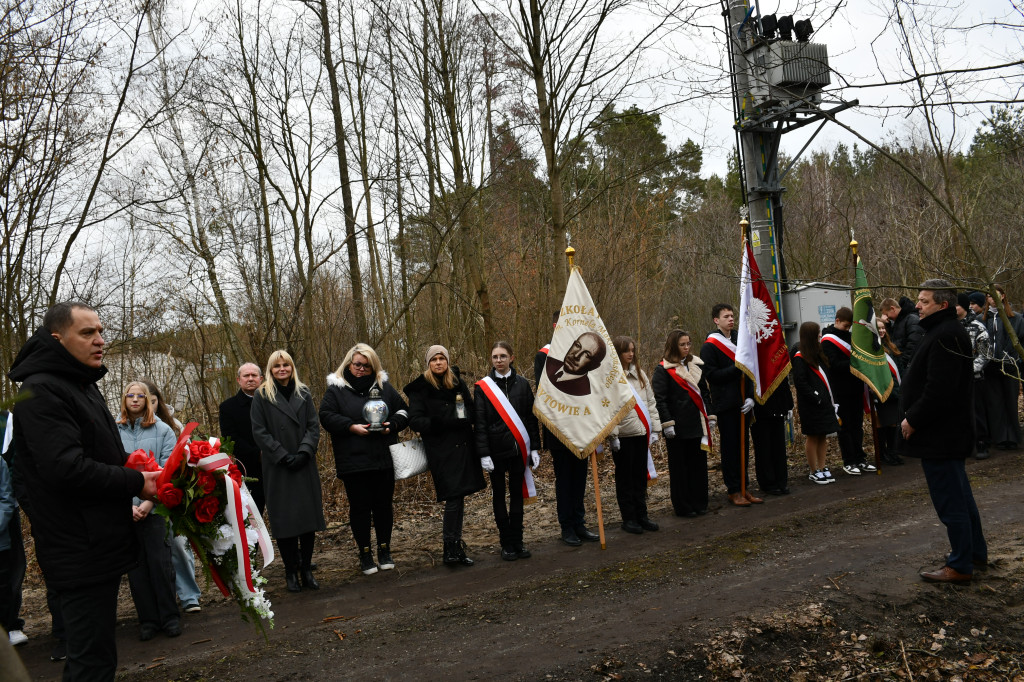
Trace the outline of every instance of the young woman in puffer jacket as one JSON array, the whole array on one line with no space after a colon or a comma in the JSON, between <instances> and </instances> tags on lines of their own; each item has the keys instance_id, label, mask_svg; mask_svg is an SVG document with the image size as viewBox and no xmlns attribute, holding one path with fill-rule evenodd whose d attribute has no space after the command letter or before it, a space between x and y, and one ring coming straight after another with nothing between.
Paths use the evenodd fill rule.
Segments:
<instances>
[{"instance_id":1,"label":"young woman in puffer jacket","mask_svg":"<svg viewBox=\"0 0 1024 682\"><path fill-rule=\"evenodd\" d=\"M622 529L633 534L659 530L658 524L649 518L647 508L647 494L648 472L647 463L650 435L660 434L662 429L652 383L636 361L636 345L632 338L618 335L613 341L621 365L638 403L638 407L624 418L612 432L611 447L615 470L616 496L622 519Z\"/></svg>"},{"instance_id":2,"label":"young woman in puffer jacket","mask_svg":"<svg viewBox=\"0 0 1024 682\"><path fill-rule=\"evenodd\" d=\"M707 387L702 374L703 361L692 353L691 335L687 332L676 328L668 334L661 363L654 370L652 384L668 455L671 500L676 517L694 517L708 513L708 486L707 451L710 447L710 424L705 405Z\"/></svg>"},{"instance_id":3,"label":"young woman in puffer jacket","mask_svg":"<svg viewBox=\"0 0 1024 682\"><path fill-rule=\"evenodd\" d=\"M139 533L142 549L139 565L128 573L130 589L140 621L140 640L149 641L161 630L171 638L181 634L180 618L176 601L174 574L171 561L170 541L167 535L165 521L162 517L150 514L155 503L134 498L133 503L133 518L139 525ZM176 438L170 427L155 417L150 402L150 392L143 382L131 382L122 394L120 415L117 422L124 449L128 454L140 449L149 452L161 467L165 464L175 446Z\"/></svg>"}]
</instances>

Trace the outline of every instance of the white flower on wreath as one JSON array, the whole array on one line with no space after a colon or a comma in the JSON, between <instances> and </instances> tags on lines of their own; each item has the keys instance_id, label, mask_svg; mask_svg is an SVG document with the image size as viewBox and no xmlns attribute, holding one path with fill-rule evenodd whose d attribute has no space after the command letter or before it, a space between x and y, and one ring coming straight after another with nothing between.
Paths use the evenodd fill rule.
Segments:
<instances>
[{"instance_id":1,"label":"white flower on wreath","mask_svg":"<svg viewBox=\"0 0 1024 682\"><path fill-rule=\"evenodd\" d=\"M746 319L748 332L754 337L756 343L760 343L764 340L770 338L774 332L775 327L778 325L778 321L774 319L770 319L770 312L766 304L758 298L752 298L748 303Z\"/></svg>"},{"instance_id":2,"label":"white flower on wreath","mask_svg":"<svg viewBox=\"0 0 1024 682\"><path fill-rule=\"evenodd\" d=\"M231 550L235 543L235 538L231 527L227 524L222 524L218 529L218 536L212 540L211 553L215 556L221 556Z\"/></svg>"}]
</instances>

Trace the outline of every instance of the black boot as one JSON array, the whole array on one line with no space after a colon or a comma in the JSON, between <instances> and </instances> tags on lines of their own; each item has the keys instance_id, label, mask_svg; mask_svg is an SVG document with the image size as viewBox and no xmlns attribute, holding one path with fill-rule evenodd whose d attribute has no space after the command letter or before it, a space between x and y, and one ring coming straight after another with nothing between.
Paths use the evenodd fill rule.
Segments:
<instances>
[{"instance_id":1,"label":"black boot","mask_svg":"<svg viewBox=\"0 0 1024 682\"><path fill-rule=\"evenodd\" d=\"M389 570L395 568L395 564L391 556L388 543L378 543L377 559L380 570Z\"/></svg>"},{"instance_id":2,"label":"black boot","mask_svg":"<svg viewBox=\"0 0 1024 682\"><path fill-rule=\"evenodd\" d=\"M286 587L289 592L300 592L301 589L298 571L286 571Z\"/></svg>"},{"instance_id":3,"label":"black boot","mask_svg":"<svg viewBox=\"0 0 1024 682\"><path fill-rule=\"evenodd\" d=\"M378 567L374 559L373 554L369 547L360 548L359 556L361 572L365 575L370 575L378 572Z\"/></svg>"},{"instance_id":4,"label":"black boot","mask_svg":"<svg viewBox=\"0 0 1024 682\"><path fill-rule=\"evenodd\" d=\"M312 569L308 566L303 569L300 575L301 585L302 587L312 589L319 589L319 585L312 573Z\"/></svg>"},{"instance_id":5,"label":"black boot","mask_svg":"<svg viewBox=\"0 0 1024 682\"><path fill-rule=\"evenodd\" d=\"M457 543L455 541L445 540L444 544L443 563L450 566L453 566L459 563L456 547Z\"/></svg>"},{"instance_id":6,"label":"black boot","mask_svg":"<svg viewBox=\"0 0 1024 682\"><path fill-rule=\"evenodd\" d=\"M471 566L475 564L474 560L468 557L465 550L466 548L466 544L463 540L454 541L455 549L455 554L459 563L466 566Z\"/></svg>"}]
</instances>

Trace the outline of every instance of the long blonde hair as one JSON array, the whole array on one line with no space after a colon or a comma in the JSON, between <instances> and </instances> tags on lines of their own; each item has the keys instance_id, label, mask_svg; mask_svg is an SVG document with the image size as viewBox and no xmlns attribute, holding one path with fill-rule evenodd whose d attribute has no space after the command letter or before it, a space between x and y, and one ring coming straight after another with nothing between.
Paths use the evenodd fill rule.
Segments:
<instances>
[{"instance_id":1,"label":"long blonde hair","mask_svg":"<svg viewBox=\"0 0 1024 682\"><path fill-rule=\"evenodd\" d=\"M440 383L430 368L430 362L433 358L428 358L427 368L422 375L432 387L436 389L444 388L449 390L455 388L458 382L457 378L452 370L450 359L446 358L448 361L448 366L445 373L442 375L442 379ZM438 352L435 356L444 354Z\"/></svg>"},{"instance_id":2,"label":"long blonde hair","mask_svg":"<svg viewBox=\"0 0 1024 682\"><path fill-rule=\"evenodd\" d=\"M350 366L355 355L358 354L362 355L369 360L375 378L378 384L382 386L384 381L382 365L379 357L371 346L363 343L358 343L349 349L341 363L335 371L335 375L340 379L344 379L344 370Z\"/></svg>"},{"instance_id":3,"label":"long blonde hair","mask_svg":"<svg viewBox=\"0 0 1024 682\"><path fill-rule=\"evenodd\" d=\"M276 401L276 395L277 391L276 382L272 375L272 369L275 364L282 360L292 367L292 372L291 378L294 380L296 393L306 390L308 392L307 386L302 383L298 375L297 369L291 355L283 349L279 349L274 351L270 356L267 363L264 375L265 380L256 391L271 402Z\"/></svg>"},{"instance_id":4,"label":"long blonde hair","mask_svg":"<svg viewBox=\"0 0 1024 682\"><path fill-rule=\"evenodd\" d=\"M120 424L130 424L127 407L127 396L134 385L141 388L145 396L144 407L144 413L142 418L141 425L144 428L152 426L156 420L150 401L151 394L146 384L140 380L129 382L123 391L120 406L120 415L117 421Z\"/></svg>"}]
</instances>

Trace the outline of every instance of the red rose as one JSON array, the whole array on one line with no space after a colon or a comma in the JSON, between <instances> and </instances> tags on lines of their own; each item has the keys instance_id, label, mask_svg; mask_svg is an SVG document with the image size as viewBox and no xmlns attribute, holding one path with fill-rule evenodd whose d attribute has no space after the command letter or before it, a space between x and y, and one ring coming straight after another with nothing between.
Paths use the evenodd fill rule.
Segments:
<instances>
[{"instance_id":1,"label":"red rose","mask_svg":"<svg viewBox=\"0 0 1024 682\"><path fill-rule=\"evenodd\" d=\"M161 469L154 459L151 454L141 449L139 449L130 454L125 464L126 467L134 469L138 471L160 471Z\"/></svg>"},{"instance_id":2,"label":"red rose","mask_svg":"<svg viewBox=\"0 0 1024 682\"><path fill-rule=\"evenodd\" d=\"M195 503L194 514L196 519L201 523L208 523L212 522L221 505L215 496L206 496L201 498Z\"/></svg>"},{"instance_id":3,"label":"red rose","mask_svg":"<svg viewBox=\"0 0 1024 682\"><path fill-rule=\"evenodd\" d=\"M173 508L179 505L183 498L183 491L170 483L165 483L158 492L158 499L162 504L169 509Z\"/></svg>"},{"instance_id":4,"label":"red rose","mask_svg":"<svg viewBox=\"0 0 1024 682\"><path fill-rule=\"evenodd\" d=\"M234 462L229 464L228 470L228 474L230 478L234 480L236 484L241 485L242 483L242 474Z\"/></svg>"},{"instance_id":5,"label":"red rose","mask_svg":"<svg viewBox=\"0 0 1024 682\"><path fill-rule=\"evenodd\" d=\"M189 459L190 463L195 464L201 459L214 454L212 449L207 441L192 441L189 446L190 455Z\"/></svg>"},{"instance_id":6,"label":"red rose","mask_svg":"<svg viewBox=\"0 0 1024 682\"><path fill-rule=\"evenodd\" d=\"M216 487L216 478L212 475L204 471L201 471L198 476L198 486L205 496L213 492Z\"/></svg>"}]
</instances>

